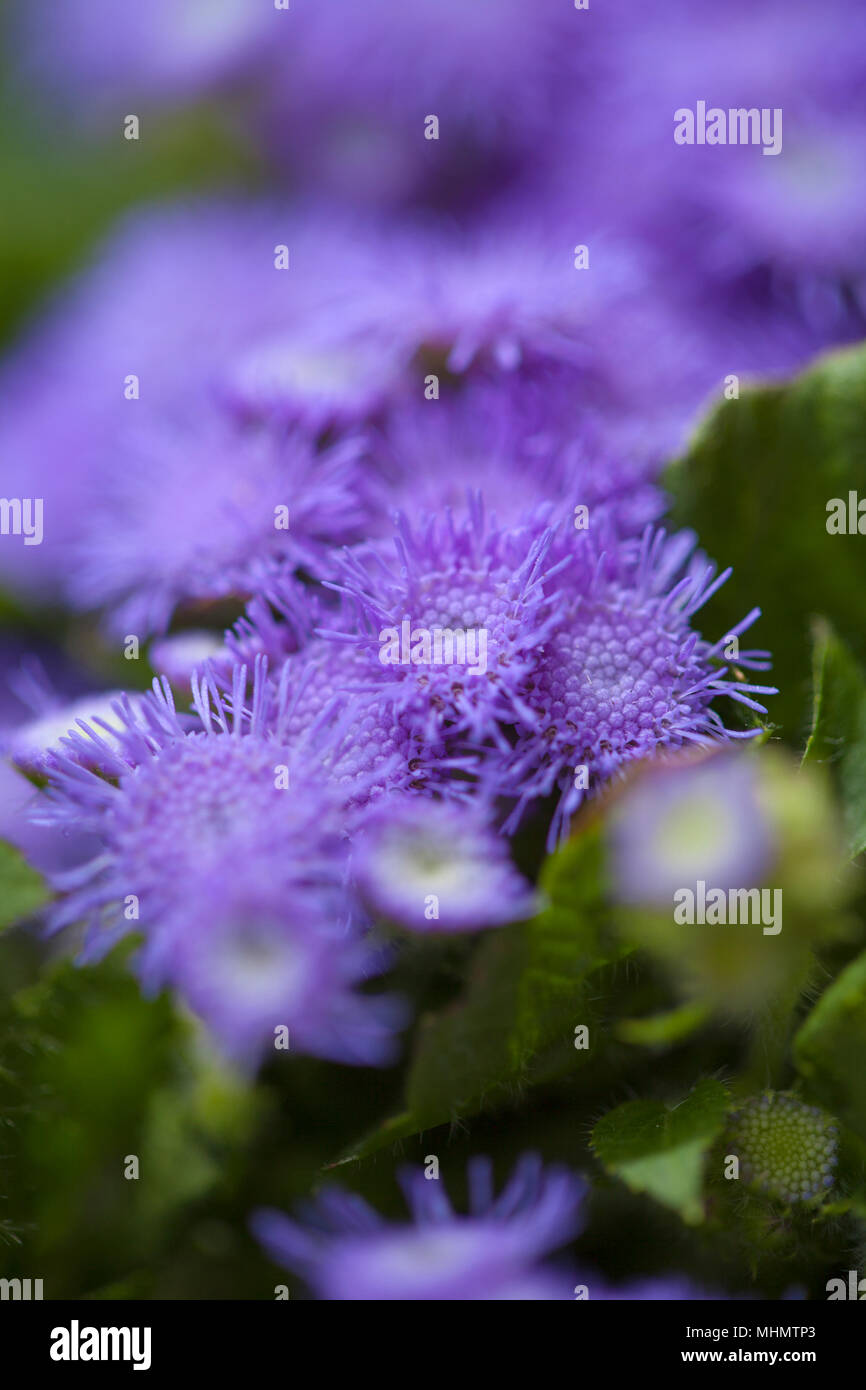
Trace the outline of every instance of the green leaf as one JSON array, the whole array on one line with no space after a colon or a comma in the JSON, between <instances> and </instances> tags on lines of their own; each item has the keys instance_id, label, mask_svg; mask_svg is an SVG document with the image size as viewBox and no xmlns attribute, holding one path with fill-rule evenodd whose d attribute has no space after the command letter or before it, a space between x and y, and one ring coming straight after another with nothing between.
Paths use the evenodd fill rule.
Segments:
<instances>
[{"instance_id":1,"label":"green leaf","mask_svg":"<svg viewBox=\"0 0 866 1390\"><path fill-rule=\"evenodd\" d=\"M455 1005L422 1020L407 1081L405 1111L352 1147L341 1161L368 1155L398 1138L502 1104L528 1085L562 1073L596 1055L602 1036L598 972L628 949L608 946L603 937L608 911L604 884L603 849L600 827L596 821L546 862L540 884L547 906L529 922L491 933L479 946L463 996ZM588 1030L588 1048L577 1048L575 1030L583 1024Z\"/></svg>"},{"instance_id":2,"label":"green leaf","mask_svg":"<svg viewBox=\"0 0 866 1390\"><path fill-rule=\"evenodd\" d=\"M673 1109L653 1100L636 1100L625 1103L603 1117L592 1132L591 1145L605 1168L624 1182L633 1191L646 1193L679 1213L686 1223L697 1224L703 1220L702 1188L704 1163L709 1149L724 1127L728 1106L728 1097L725 1087L717 1080L707 1079L700 1082L686 1099Z\"/></svg>"},{"instance_id":3,"label":"green leaf","mask_svg":"<svg viewBox=\"0 0 866 1390\"><path fill-rule=\"evenodd\" d=\"M824 613L857 659L866 660L866 630L862 621L862 597L866 584L866 537L827 534L828 502L856 491L866 499L866 348L860 347L822 357L812 368L786 385L744 390L739 399L725 401L709 416L684 457L670 467L666 481L674 497L673 520L696 530L703 547L722 564L733 566L734 575L708 607L704 625L708 635L718 636L730 629L755 604L764 610L752 645L773 647L773 673L766 683L777 685L781 695L769 698L770 716L795 740L806 721L811 617Z\"/></svg>"},{"instance_id":4,"label":"green leaf","mask_svg":"<svg viewBox=\"0 0 866 1390\"><path fill-rule=\"evenodd\" d=\"M48 901L50 894L41 876L24 859L15 847L4 841L0 841L0 930L35 913Z\"/></svg>"},{"instance_id":5,"label":"green leaf","mask_svg":"<svg viewBox=\"0 0 866 1390\"><path fill-rule=\"evenodd\" d=\"M858 663L825 621L817 620L814 626L813 676L814 696L812 728L803 758L804 762L826 762L830 764L842 803L846 835L852 857L866 849L866 676Z\"/></svg>"},{"instance_id":6,"label":"green leaf","mask_svg":"<svg viewBox=\"0 0 866 1390\"><path fill-rule=\"evenodd\" d=\"M794 1043L795 1062L806 1082L811 1096L842 1120L862 1138L866 1138L866 1068L863 1060L866 1055L866 952L846 967L820 998L797 1033Z\"/></svg>"}]
</instances>

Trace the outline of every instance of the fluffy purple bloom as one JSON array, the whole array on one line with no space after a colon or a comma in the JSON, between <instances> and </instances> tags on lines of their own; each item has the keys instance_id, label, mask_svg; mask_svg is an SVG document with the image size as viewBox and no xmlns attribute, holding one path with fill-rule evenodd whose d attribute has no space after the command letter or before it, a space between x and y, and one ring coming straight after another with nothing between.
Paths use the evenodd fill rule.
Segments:
<instances>
[{"instance_id":1,"label":"fluffy purple bloom","mask_svg":"<svg viewBox=\"0 0 866 1390\"><path fill-rule=\"evenodd\" d=\"M524 1155L499 1197L494 1197L491 1163L482 1157L469 1162L469 1215L456 1214L439 1180L427 1179L420 1170L406 1170L399 1176L414 1222L406 1226L386 1222L360 1198L336 1188L326 1189L301 1223L272 1210L257 1211L252 1220L253 1232L275 1261L302 1274L322 1300L474 1301L571 1298L573 1280L538 1265L539 1258L571 1239L583 1186L565 1168L544 1168L537 1155Z\"/></svg>"},{"instance_id":2,"label":"fluffy purple bloom","mask_svg":"<svg viewBox=\"0 0 866 1390\"><path fill-rule=\"evenodd\" d=\"M353 878L363 900L373 914L418 933L449 933L493 927L532 915L537 905L531 888L512 865L505 840L493 830L478 804L458 805L393 795L380 802L365 818L353 850Z\"/></svg>"},{"instance_id":3,"label":"fluffy purple bloom","mask_svg":"<svg viewBox=\"0 0 866 1390\"><path fill-rule=\"evenodd\" d=\"M234 861L186 883L187 902L169 910L159 929L159 946L149 965L207 1025L226 1053L242 1065L253 1066L277 1043L286 1050L354 1064L379 1065L395 1059L394 1031L406 1022L402 1003L391 997L360 996L354 987L380 972L387 961L344 922L323 918L327 900L313 901L298 892L300 874L272 873L265 878L261 859L241 862ZM299 858L311 842L294 846ZM291 894L291 908L287 911L287 893ZM309 797L307 787L298 794Z\"/></svg>"},{"instance_id":4,"label":"fluffy purple bloom","mask_svg":"<svg viewBox=\"0 0 866 1390\"><path fill-rule=\"evenodd\" d=\"M376 1000L353 1001L348 987L378 969L377 953L366 948L349 890L340 805L309 751L284 748L267 734L269 690L262 665L257 670L249 708L245 701L246 671L236 668L230 702L221 696L212 678L194 684L195 716L177 715L166 683L134 710L126 699L114 707L121 733L97 720L66 738L66 753L54 755L44 766L49 779L42 821L86 830L99 841L96 856L52 881L62 898L49 910L49 926L85 925L83 960L99 958L130 930L144 935L138 969L146 988L174 985L213 1025L226 1052L245 1058L277 1023L295 1029L302 1047L349 1061L384 1060L388 1020ZM255 962L271 952L271 965L257 975L253 965L243 974L236 997L231 992L231 970L244 958L243 923L250 929L249 957ZM283 1016L274 1019L274 974L283 979ZM303 981L320 981L321 993L308 998ZM104 777L88 769L97 760Z\"/></svg>"},{"instance_id":5,"label":"fluffy purple bloom","mask_svg":"<svg viewBox=\"0 0 866 1390\"><path fill-rule=\"evenodd\" d=\"M467 232L444 221L419 222L393 241L393 273L404 330L417 345L440 352L449 371L460 375L472 367L491 366L506 372L544 362L569 363L590 380L595 372L616 380L624 368L609 337L616 323L634 308L634 298L646 285L646 267L639 251L608 234L595 237L581 219L578 237L572 216L556 207L544 218L521 202L493 214ZM575 267L575 242L588 246L591 260L586 270Z\"/></svg>"},{"instance_id":6,"label":"fluffy purple bloom","mask_svg":"<svg viewBox=\"0 0 866 1390\"><path fill-rule=\"evenodd\" d=\"M249 602L246 614L226 636L226 655L246 665L263 656L271 667L269 730L278 741L315 749L318 763L344 807L349 826L371 801L388 791L437 792L454 796L467 795L467 783L450 781L454 771L468 772L475 759L448 755L443 741L424 737L414 720L400 707L400 685L377 660L376 653L357 642L339 642L317 635L316 627L327 622L354 631L356 612L348 603L336 606L323 600L323 590L308 587L282 573Z\"/></svg>"},{"instance_id":7,"label":"fluffy purple bloom","mask_svg":"<svg viewBox=\"0 0 866 1390\"><path fill-rule=\"evenodd\" d=\"M725 647L759 617L757 608L714 644L706 641L691 626L691 619L729 576L698 557L686 565L695 540L689 532L668 537L648 529L640 544L610 544L605 550L589 531L565 608L546 644L523 700L530 715L524 717L503 789L519 796L513 824L532 798L558 793L560 802L551 829L552 840L585 795L628 764L669 749L751 736L755 731L728 730L711 703L722 694L759 713L767 712L752 696L775 691L734 679ZM766 652L739 652L738 665L766 670Z\"/></svg>"},{"instance_id":8,"label":"fluffy purple bloom","mask_svg":"<svg viewBox=\"0 0 866 1390\"><path fill-rule=\"evenodd\" d=\"M219 413L202 411L195 421L140 429L121 437L126 461L122 471L114 463L104 472L98 497L82 530L79 562L69 586L80 607L108 607L114 633L163 632L178 605L245 595L262 586L280 563L316 569L325 545L358 538L364 518L358 442L346 439L320 452L306 435L268 428L240 428Z\"/></svg>"},{"instance_id":9,"label":"fluffy purple bloom","mask_svg":"<svg viewBox=\"0 0 866 1390\"><path fill-rule=\"evenodd\" d=\"M368 653L357 646L315 638L296 656L285 660L276 694L276 727L283 738L304 739L313 744L325 738L322 765L348 809L362 807L389 789L430 791L441 785L455 763L447 759L442 741L425 740L411 719L398 708L398 686L374 671Z\"/></svg>"},{"instance_id":10,"label":"fluffy purple bloom","mask_svg":"<svg viewBox=\"0 0 866 1390\"><path fill-rule=\"evenodd\" d=\"M546 588L552 577L545 561L551 538L550 532L506 531L487 524L478 498L465 519L459 522L447 513L414 529L405 517L398 518L393 555L383 546L369 546L346 554L339 569L339 588L357 607L359 619L355 632L330 631L329 635L365 652L371 676L380 687L396 687L401 709L425 738L501 742L500 723L513 723L522 707L521 687L536 664L539 649L555 620Z\"/></svg>"},{"instance_id":11,"label":"fluffy purple bloom","mask_svg":"<svg viewBox=\"0 0 866 1390\"><path fill-rule=\"evenodd\" d=\"M617 897L633 903L670 905L675 890L701 880L716 889L763 883L775 850L775 836L767 809L762 803L760 770L753 758L723 750L706 756L661 760L650 765L613 808L610 830L613 868Z\"/></svg>"}]
</instances>

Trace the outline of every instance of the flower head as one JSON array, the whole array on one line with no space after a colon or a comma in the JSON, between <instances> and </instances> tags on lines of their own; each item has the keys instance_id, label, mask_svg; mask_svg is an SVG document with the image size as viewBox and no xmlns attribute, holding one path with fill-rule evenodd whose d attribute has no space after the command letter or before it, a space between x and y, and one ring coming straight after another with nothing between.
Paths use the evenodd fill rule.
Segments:
<instances>
[{"instance_id":1,"label":"flower head","mask_svg":"<svg viewBox=\"0 0 866 1390\"><path fill-rule=\"evenodd\" d=\"M805 1104L789 1093L767 1092L750 1100L731 1117L728 1140L731 1150L740 1160L742 1177L749 1184L779 1199L789 1202L805 1202L824 1196L833 1183L837 1156L837 1127L832 1117L818 1107Z\"/></svg>"},{"instance_id":2,"label":"flower head","mask_svg":"<svg viewBox=\"0 0 866 1390\"><path fill-rule=\"evenodd\" d=\"M249 859L187 881L188 902L169 911L159 929L158 977L170 986L207 1025L225 1053L241 1065L254 1066L270 1047L354 1064L378 1065L394 1060L394 1034L406 1021L401 1001L389 996L360 995L355 987L380 973L388 960L357 933L349 919L327 918L328 893L313 901L298 892L298 872L293 883L273 873L264 878L261 863ZM336 893L329 894L335 912L348 910Z\"/></svg>"},{"instance_id":3,"label":"flower head","mask_svg":"<svg viewBox=\"0 0 866 1390\"><path fill-rule=\"evenodd\" d=\"M310 492L313 505L337 506L327 539L346 541L347 489L361 482L326 463L321 480L309 478L309 422L313 417L298 386L290 438L287 417L277 416L268 443L251 428L260 416L238 408L231 386L242 366L281 334L296 331L300 319L331 339L355 339L363 286L373 278L370 256L352 249L379 242L325 210L273 201L213 199L138 210L124 218L89 266L32 328L3 367L0 445L4 458L4 487L10 494L44 501L44 543L0 547L0 567L22 591L50 591L78 572L82 552L95 542L94 569L81 580L80 600L101 604L101 577L113 601L136 576L139 509L149 568L164 553L169 561L196 568L205 526L216 525L215 544L228 541L225 564L235 564L244 514L249 535L260 541L259 509L276 486L283 503L288 485ZM290 245L291 269L275 268L275 246ZM295 533L307 505L295 494ZM259 498L250 493L255 480L264 491ZM203 512L197 518L194 496L200 496ZM130 533L111 538L114 525ZM240 474L249 473L246 493Z\"/></svg>"},{"instance_id":4,"label":"flower head","mask_svg":"<svg viewBox=\"0 0 866 1390\"><path fill-rule=\"evenodd\" d=\"M506 841L491 828L478 802L462 805L398 796L386 797L365 817L353 850L353 877L369 910L416 933L457 932L497 926L532 914L536 905L532 892L510 861Z\"/></svg>"},{"instance_id":5,"label":"flower head","mask_svg":"<svg viewBox=\"0 0 866 1390\"><path fill-rule=\"evenodd\" d=\"M379 664L378 685L395 690L400 709L424 737L502 742L498 725L513 722L521 705L520 688L536 665L541 645L554 622L546 586L551 576L545 562L552 535L547 531L505 530L486 524L480 499L475 498L467 518L458 522L449 514L413 528L406 517L398 518L393 557L383 546L370 546L345 554L338 571L340 591L357 607L359 619L354 632L330 631L329 635L365 651L371 672Z\"/></svg>"},{"instance_id":6,"label":"flower head","mask_svg":"<svg viewBox=\"0 0 866 1390\"><path fill-rule=\"evenodd\" d=\"M259 1211L252 1220L253 1232L276 1261L301 1273L312 1285L320 1298L328 1300L486 1300L571 1297L569 1277L558 1278L537 1264L540 1257L566 1242L573 1235L583 1186L564 1168L544 1169L537 1155L524 1155L498 1199L493 1196L492 1167L487 1159L475 1158L468 1167L469 1215L456 1214L440 1184L417 1170L404 1172L400 1180L415 1223L410 1225L387 1223L359 1197L335 1189L325 1190L302 1224L274 1211Z\"/></svg>"},{"instance_id":7,"label":"flower head","mask_svg":"<svg viewBox=\"0 0 866 1390\"><path fill-rule=\"evenodd\" d=\"M676 889L700 879L725 891L738 885L763 882L774 855L776 838L770 813L764 803L759 769L753 759L722 749L707 755L660 759L650 764L613 808L611 834L617 897L633 903L669 905Z\"/></svg>"},{"instance_id":8,"label":"flower head","mask_svg":"<svg viewBox=\"0 0 866 1390\"><path fill-rule=\"evenodd\" d=\"M726 642L746 629L759 615L757 608L714 645L703 640L690 621L731 572L717 576L714 567L697 557L677 581L695 543L689 532L673 536L647 530L639 546L629 543L598 548L595 568L586 566L593 549L581 553L566 608L549 637L524 699L530 714L524 718L504 785L519 796L517 815L532 798L560 791L559 809L551 830L554 836L583 797L629 763L672 749L757 733L727 729L711 704L722 694L755 711L767 712L752 696L774 690L732 679L731 659L725 656ZM744 652L737 657L740 666L766 669L767 652Z\"/></svg>"}]
</instances>

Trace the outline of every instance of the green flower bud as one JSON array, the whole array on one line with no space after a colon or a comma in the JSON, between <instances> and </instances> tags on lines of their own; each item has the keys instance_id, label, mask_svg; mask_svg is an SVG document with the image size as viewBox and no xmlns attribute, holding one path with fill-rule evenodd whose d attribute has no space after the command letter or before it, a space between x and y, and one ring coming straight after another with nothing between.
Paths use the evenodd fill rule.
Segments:
<instances>
[{"instance_id":1,"label":"green flower bud","mask_svg":"<svg viewBox=\"0 0 866 1390\"><path fill-rule=\"evenodd\" d=\"M818 1107L807 1105L788 1093L767 1092L752 1099L731 1116L729 1136L730 1151L740 1159L740 1176L750 1185L786 1202L805 1202L823 1195L832 1187L837 1156L837 1127L832 1117Z\"/></svg>"}]
</instances>

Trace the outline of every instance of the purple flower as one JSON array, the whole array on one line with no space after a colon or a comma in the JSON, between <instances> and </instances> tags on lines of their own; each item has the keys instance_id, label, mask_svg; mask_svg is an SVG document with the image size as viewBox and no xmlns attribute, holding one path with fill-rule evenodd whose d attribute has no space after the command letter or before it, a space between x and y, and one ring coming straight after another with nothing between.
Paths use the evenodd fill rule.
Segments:
<instances>
[{"instance_id":1,"label":"purple flower","mask_svg":"<svg viewBox=\"0 0 866 1390\"><path fill-rule=\"evenodd\" d=\"M228 1052L245 1058L273 1025L296 1026L299 1045L350 1061L380 1059L387 1021L376 1001L348 1001L347 987L376 970L377 953L366 946L348 887L341 808L323 773L303 752L282 746L267 734L269 691L263 662L258 665L248 706L245 669L236 667L230 699L222 697L212 677L193 681L195 716L176 714L167 681L134 710L126 698L114 707L120 731L97 720L65 739L66 752L47 760L44 770L49 779L42 822L83 829L98 839L98 854L52 881L63 897L49 910L49 925L55 930L79 921L85 928L83 961L100 957L130 930L143 934L144 942L137 968L148 990L174 983L220 1033L219 1040ZM240 972L244 920L250 927L250 960L273 953L269 970ZM272 974L282 978L283 1017L273 1019ZM320 980L322 991L308 999L302 981ZM240 973L237 997L231 995L230 974L235 965ZM107 777L88 769L96 761ZM345 1026L332 1024L342 1011ZM205 959L212 938L214 955Z\"/></svg>"},{"instance_id":2,"label":"purple flower","mask_svg":"<svg viewBox=\"0 0 866 1390\"><path fill-rule=\"evenodd\" d=\"M362 898L372 913L412 931L424 933L449 933L493 927L532 915L536 907L535 896L510 861L506 841L492 829L478 804L459 805L392 795L379 803L364 819L353 851L353 876Z\"/></svg>"},{"instance_id":3,"label":"purple flower","mask_svg":"<svg viewBox=\"0 0 866 1390\"><path fill-rule=\"evenodd\" d=\"M596 374L618 380L623 366L606 337L613 323L634 312L634 296L646 286L646 270L641 252L611 235L594 236L581 219L578 238L572 215L555 206L543 217L520 202L492 214L470 232L433 221L418 224L393 243L394 281L404 330L417 345L440 353L449 372L463 374L470 368L493 367L504 372L545 363L566 363L579 370L582 382L591 382ZM576 269L575 242L590 247L589 269Z\"/></svg>"},{"instance_id":4,"label":"purple flower","mask_svg":"<svg viewBox=\"0 0 866 1390\"><path fill-rule=\"evenodd\" d=\"M315 745L326 739L321 764L348 811L360 808L388 790L431 790L443 784L455 762L447 760L441 741L424 741L410 719L403 716L398 706L398 686L373 669L368 653L358 646L315 638L297 656L289 657L283 665L276 694L275 725L280 737Z\"/></svg>"},{"instance_id":5,"label":"purple flower","mask_svg":"<svg viewBox=\"0 0 866 1390\"><path fill-rule=\"evenodd\" d=\"M325 545L358 537L364 518L358 442L346 439L319 453L308 436L276 429L242 429L218 413L201 409L194 421L140 429L120 437L125 460L123 470L113 461L82 533L78 568L69 584L74 597L82 607L107 606L113 631L119 634L162 632L178 605L246 594L265 584L280 562L316 569Z\"/></svg>"},{"instance_id":6,"label":"purple flower","mask_svg":"<svg viewBox=\"0 0 866 1390\"><path fill-rule=\"evenodd\" d=\"M442 740L426 739L399 706L400 686L377 661L376 655L357 642L337 642L312 633L318 623L330 622L352 629L356 614L348 604L323 603L322 591L305 587L290 576L278 575L249 603L246 614L226 636L226 652L245 664L264 656L275 673L270 682L269 731L278 741L309 749L343 805L349 827L364 807L386 791L402 790L466 796L468 784L449 781L454 770L468 771L475 758L448 756Z\"/></svg>"},{"instance_id":7,"label":"purple flower","mask_svg":"<svg viewBox=\"0 0 866 1390\"><path fill-rule=\"evenodd\" d=\"M607 544L586 532L587 548L577 553L569 601L546 645L523 702L530 713L524 718L502 788L519 797L512 825L530 800L559 792L559 806L550 831L552 843L586 792L596 788L629 763L671 749L751 736L757 731L728 730L711 703L722 694L759 713L767 712L752 696L775 691L733 679L726 647L760 616L757 608L713 645L691 628L690 620L729 576L697 556L677 580L694 546L694 536L685 532L670 537L648 529L640 544ZM766 652L739 652L738 665L766 670Z\"/></svg>"},{"instance_id":8,"label":"purple flower","mask_svg":"<svg viewBox=\"0 0 866 1390\"><path fill-rule=\"evenodd\" d=\"M699 879L721 890L764 882L775 848L775 836L763 797L758 765L750 757L724 750L706 755L656 761L648 766L613 809L610 831L617 897L632 903L670 905L674 891Z\"/></svg>"},{"instance_id":9,"label":"purple flower","mask_svg":"<svg viewBox=\"0 0 866 1390\"><path fill-rule=\"evenodd\" d=\"M325 1190L302 1224L272 1210L257 1211L252 1220L253 1233L276 1261L301 1273L322 1300L483 1301L509 1299L570 1299L573 1280L538 1266L538 1259L573 1236L583 1186L565 1168L544 1168L537 1155L524 1155L498 1199L493 1196L492 1165L484 1158L473 1159L468 1167L469 1215L456 1214L438 1179L429 1179L419 1170L406 1170L399 1176L415 1224L401 1225L386 1222L360 1198L335 1188Z\"/></svg>"},{"instance_id":10,"label":"purple flower","mask_svg":"<svg viewBox=\"0 0 866 1390\"><path fill-rule=\"evenodd\" d=\"M391 997L361 996L354 987L381 972L387 958L369 945L348 922L322 916L328 897L315 903L298 891L300 874L295 870L294 883L286 872L263 875L263 863L250 858L187 880L185 901L169 911L160 926L157 948L148 955L150 978L170 984L191 1009L204 1020L226 1054L243 1066L253 1067L271 1047L357 1065L380 1065L395 1059L394 1032L407 1021L401 1002Z\"/></svg>"},{"instance_id":11,"label":"purple flower","mask_svg":"<svg viewBox=\"0 0 866 1390\"><path fill-rule=\"evenodd\" d=\"M406 517L398 518L393 559L383 546L369 546L346 554L338 568L339 588L357 607L360 619L354 632L330 630L327 635L360 649L366 656L371 680L395 690L401 711L424 739L503 743L499 725L513 723L522 707L521 688L536 665L541 646L555 619L545 587L551 577L545 562L551 538L550 532L505 531L486 524L480 499L475 499L467 518L459 522L448 514L413 529Z\"/></svg>"}]
</instances>

